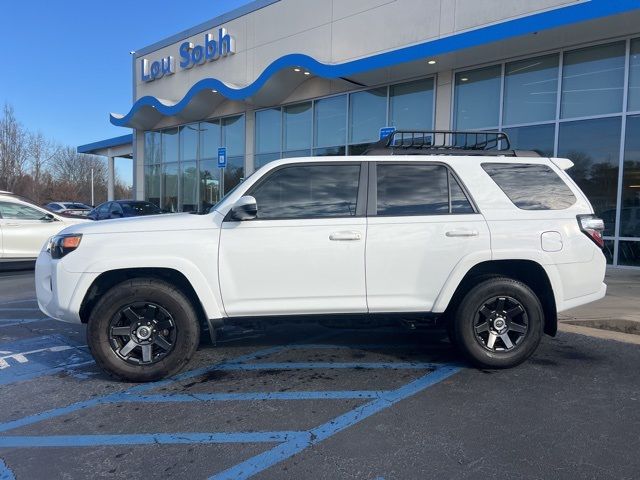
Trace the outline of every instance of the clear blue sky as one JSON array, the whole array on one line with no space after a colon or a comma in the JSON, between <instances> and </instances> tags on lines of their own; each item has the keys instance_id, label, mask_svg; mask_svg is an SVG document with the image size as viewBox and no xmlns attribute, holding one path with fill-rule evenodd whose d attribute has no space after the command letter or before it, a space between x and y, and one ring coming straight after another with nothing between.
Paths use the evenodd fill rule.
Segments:
<instances>
[{"instance_id":1,"label":"clear blue sky","mask_svg":"<svg viewBox=\"0 0 640 480\"><path fill-rule=\"evenodd\" d=\"M89 0L10 0L3 3L0 18L0 47L3 54L3 61L0 67L0 103L8 102L14 107L17 118L30 130L42 132L45 136L63 144L75 146L115 136L127 134L130 130L112 126L107 115L111 112L126 113L132 104L130 50L136 50L250 2L250 0L191 0L187 2L163 0L112 0L101 2ZM129 169L121 162L118 169L123 180L130 181Z\"/></svg>"}]
</instances>

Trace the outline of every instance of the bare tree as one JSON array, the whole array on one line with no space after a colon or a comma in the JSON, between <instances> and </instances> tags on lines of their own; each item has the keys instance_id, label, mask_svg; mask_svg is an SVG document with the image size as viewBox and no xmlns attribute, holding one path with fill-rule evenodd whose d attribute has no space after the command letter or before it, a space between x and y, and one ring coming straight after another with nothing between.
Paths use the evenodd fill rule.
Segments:
<instances>
[{"instance_id":1,"label":"bare tree","mask_svg":"<svg viewBox=\"0 0 640 480\"><path fill-rule=\"evenodd\" d=\"M31 177L31 188L24 194L29 196L33 200L38 203L44 202L47 191L43 188L46 183L45 178L50 175L47 170L49 164L53 157L63 148L46 139L40 131L36 133L28 135L28 155L29 173Z\"/></svg>"},{"instance_id":2,"label":"bare tree","mask_svg":"<svg viewBox=\"0 0 640 480\"><path fill-rule=\"evenodd\" d=\"M72 147L63 147L53 158L50 168L53 178L56 183L56 190L57 200L79 201L89 204L91 200L92 170L96 204L106 200L107 168L104 160L97 156L80 154Z\"/></svg>"},{"instance_id":3,"label":"bare tree","mask_svg":"<svg viewBox=\"0 0 640 480\"><path fill-rule=\"evenodd\" d=\"M0 189L4 190L13 191L25 173L25 167L27 160L27 137L26 132L22 126L15 117L13 109L10 105L5 103L0 120Z\"/></svg>"}]
</instances>

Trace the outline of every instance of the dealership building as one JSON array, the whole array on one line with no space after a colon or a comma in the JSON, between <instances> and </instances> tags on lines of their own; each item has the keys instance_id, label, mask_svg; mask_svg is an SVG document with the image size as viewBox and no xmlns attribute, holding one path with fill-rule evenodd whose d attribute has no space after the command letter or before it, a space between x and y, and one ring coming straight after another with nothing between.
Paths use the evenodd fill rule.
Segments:
<instances>
[{"instance_id":1,"label":"dealership building","mask_svg":"<svg viewBox=\"0 0 640 480\"><path fill-rule=\"evenodd\" d=\"M219 198L259 167L279 158L318 155L360 155L379 138L383 127L407 130L494 130L508 133L513 147L572 159L575 165L570 172L606 223L606 251L610 264L640 268L640 0L257 0L237 9L132 53L133 104L128 112L110 115L112 124L134 130L131 134L78 147L79 152L109 156L111 197L113 193L113 157L133 158L135 197L155 203L169 211L207 211Z\"/></svg>"}]
</instances>

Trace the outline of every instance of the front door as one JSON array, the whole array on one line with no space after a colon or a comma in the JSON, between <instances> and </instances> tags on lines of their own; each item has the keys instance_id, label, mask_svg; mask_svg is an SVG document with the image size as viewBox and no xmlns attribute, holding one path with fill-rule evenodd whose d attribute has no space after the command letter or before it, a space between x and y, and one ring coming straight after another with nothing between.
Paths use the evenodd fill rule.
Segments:
<instances>
[{"instance_id":1,"label":"front door","mask_svg":"<svg viewBox=\"0 0 640 480\"><path fill-rule=\"evenodd\" d=\"M447 166L431 163L408 162L404 163L378 162L372 172L375 191L370 192L366 261L367 283L367 299L370 312L429 312L447 279L461 259L470 254L490 250L490 239L488 227L483 216L476 211L458 181Z\"/></svg>"},{"instance_id":2,"label":"front door","mask_svg":"<svg viewBox=\"0 0 640 480\"><path fill-rule=\"evenodd\" d=\"M364 215L366 192L365 172L360 163L335 163L312 163L285 165L269 173L245 194L256 197L258 212L256 219L241 222L225 220L221 230L219 261L220 286L225 310L228 316L311 314L338 312L366 313L365 261L366 219Z\"/></svg>"},{"instance_id":3,"label":"front door","mask_svg":"<svg viewBox=\"0 0 640 480\"><path fill-rule=\"evenodd\" d=\"M59 221L44 218L47 212L25 204L16 202L0 202L0 227L2 235L3 258L34 258L38 256L45 242L61 229Z\"/></svg>"}]
</instances>

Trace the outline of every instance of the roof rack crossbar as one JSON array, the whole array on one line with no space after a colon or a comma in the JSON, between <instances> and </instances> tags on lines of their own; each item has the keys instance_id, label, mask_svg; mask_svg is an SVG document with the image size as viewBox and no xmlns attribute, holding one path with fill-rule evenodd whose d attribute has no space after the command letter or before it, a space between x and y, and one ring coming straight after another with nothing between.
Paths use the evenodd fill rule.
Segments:
<instances>
[{"instance_id":1,"label":"roof rack crossbar","mask_svg":"<svg viewBox=\"0 0 640 480\"><path fill-rule=\"evenodd\" d=\"M463 151L487 151L506 152L512 149L508 136L504 132L484 131L463 131L429 130L419 131L397 130L373 145L366 153L382 149L389 150L413 150L446 151L450 150Z\"/></svg>"}]
</instances>

